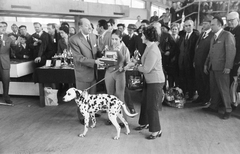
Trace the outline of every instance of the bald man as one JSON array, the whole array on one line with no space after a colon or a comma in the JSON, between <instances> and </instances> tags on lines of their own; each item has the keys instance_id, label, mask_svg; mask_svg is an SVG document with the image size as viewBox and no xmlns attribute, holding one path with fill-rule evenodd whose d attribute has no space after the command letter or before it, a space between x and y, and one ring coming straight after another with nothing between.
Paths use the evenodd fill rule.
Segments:
<instances>
[{"instance_id":1,"label":"bald man","mask_svg":"<svg viewBox=\"0 0 240 154\"><path fill-rule=\"evenodd\" d=\"M98 59L96 59L97 51L97 45L96 36L92 33L92 29L91 24L89 20L85 18L81 18L78 24L80 31L75 35L70 38L69 43L73 54L74 68L76 83L76 88L80 90L84 90L88 88L96 83L97 67L97 65L101 65L105 64ZM96 86L93 86L89 91L90 94L95 94L96 92ZM78 116L81 123L84 124L83 118L78 109Z\"/></svg>"}]
</instances>

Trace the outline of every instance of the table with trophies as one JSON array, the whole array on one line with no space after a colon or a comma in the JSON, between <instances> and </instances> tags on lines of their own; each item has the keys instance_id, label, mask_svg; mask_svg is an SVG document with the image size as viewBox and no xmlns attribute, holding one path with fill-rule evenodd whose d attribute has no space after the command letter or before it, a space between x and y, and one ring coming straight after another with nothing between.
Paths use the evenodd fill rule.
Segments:
<instances>
[{"instance_id":1,"label":"table with trophies","mask_svg":"<svg viewBox=\"0 0 240 154\"><path fill-rule=\"evenodd\" d=\"M45 98L44 89L45 85L54 83L58 84L59 83L63 83L74 84L75 82L75 78L73 60L72 54L64 54L64 53L61 55L55 55L52 59L50 63L50 61L46 62L46 65L42 67L36 69L34 73L34 82L39 84L40 103L40 107L44 107L45 105ZM133 70L130 70L126 71L126 78L131 80L131 82L127 82L127 87L131 86L134 91L134 86L138 84L142 84L143 83L139 83L139 77L136 78L132 77L139 73L138 72ZM99 81L104 78L105 70L106 69L98 67L98 81ZM103 80L102 82L97 85L97 89L98 91L100 87L102 92L104 88L105 91L105 85ZM109 58L103 57L101 60L107 63L112 63L113 61Z\"/></svg>"}]
</instances>

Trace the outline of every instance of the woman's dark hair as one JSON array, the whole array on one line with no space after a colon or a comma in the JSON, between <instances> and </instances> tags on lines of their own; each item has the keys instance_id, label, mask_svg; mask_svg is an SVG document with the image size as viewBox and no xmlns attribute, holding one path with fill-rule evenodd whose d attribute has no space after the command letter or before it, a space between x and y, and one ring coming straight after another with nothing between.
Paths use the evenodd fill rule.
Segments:
<instances>
[{"instance_id":1,"label":"woman's dark hair","mask_svg":"<svg viewBox=\"0 0 240 154\"><path fill-rule=\"evenodd\" d=\"M62 26L58 29L63 31L67 34L69 34L69 28L66 26Z\"/></svg>"},{"instance_id":2,"label":"woman's dark hair","mask_svg":"<svg viewBox=\"0 0 240 154\"><path fill-rule=\"evenodd\" d=\"M114 34L119 36L120 39L122 39L122 32L120 30L116 29L115 28L112 32L112 36Z\"/></svg>"},{"instance_id":3,"label":"woman's dark hair","mask_svg":"<svg viewBox=\"0 0 240 154\"><path fill-rule=\"evenodd\" d=\"M155 42L158 41L158 34L155 28L156 27L150 26L143 28L143 33L145 36L145 38L151 42Z\"/></svg>"},{"instance_id":4,"label":"woman's dark hair","mask_svg":"<svg viewBox=\"0 0 240 154\"><path fill-rule=\"evenodd\" d=\"M68 23L67 22L63 22L62 21L61 26L67 26L69 28L70 27Z\"/></svg>"},{"instance_id":5,"label":"woman's dark hair","mask_svg":"<svg viewBox=\"0 0 240 154\"><path fill-rule=\"evenodd\" d=\"M108 25L106 20L102 19L98 21L98 23L99 27L103 27L104 30L107 30L108 29Z\"/></svg>"}]
</instances>

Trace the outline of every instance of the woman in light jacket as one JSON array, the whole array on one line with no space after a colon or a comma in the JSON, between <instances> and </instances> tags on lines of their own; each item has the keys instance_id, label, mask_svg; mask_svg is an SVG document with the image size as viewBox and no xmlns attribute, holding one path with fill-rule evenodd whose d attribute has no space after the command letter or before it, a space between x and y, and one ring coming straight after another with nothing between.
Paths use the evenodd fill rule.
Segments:
<instances>
[{"instance_id":1,"label":"woman in light jacket","mask_svg":"<svg viewBox=\"0 0 240 154\"><path fill-rule=\"evenodd\" d=\"M142 64L138 64L134 66L138 71L143 73L146 83L143 90L143 99L142 101L139 122L140 126L135 129L137 130L141 130L148 127L151 134L145 138L150 139L154 139L161 136L162 132L160 124L158 109L162 107L161 105L163 93L162 94L162 89L164 85L165 81L165 77L163 72L162 63L161 53L159 49L157 44L154 42L157 42L158 35L156 30L153 26L149 26L143 30L142 40L147 46L142 56L141 61ZM129 63L128 67L134 65L133 63Z\"/></svg>"},{"instance_id":2,"label":"woman in light jacket","mask_svg":"<svg viewBox=\"0 0 240 154\"><path fill-rule=\"evenodd\" d=\"M116 52L117 58L117 64L115 64L107 66L106 72L105 75L105 83L107 91L108 94L117 96L119 99L125 103L124 96L125 88L126 84L125 71L126 71L125 67L130 60L130 54L128 49L122 41L122 32L118 30L113 30L112 33L112 46L109 47L110 51L115 52ZM111 124L111 122L109 120L107 124ZM123 125L121 122L120 126L123 127Z\"/></svg>"}]
</instances>

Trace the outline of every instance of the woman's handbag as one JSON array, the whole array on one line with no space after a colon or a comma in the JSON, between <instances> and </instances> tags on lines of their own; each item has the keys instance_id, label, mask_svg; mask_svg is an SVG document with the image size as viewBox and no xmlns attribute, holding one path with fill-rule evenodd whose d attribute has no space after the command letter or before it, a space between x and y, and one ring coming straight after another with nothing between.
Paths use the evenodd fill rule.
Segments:
<instances>
[{"instance_id":1,"label":"woman's handbag","mask_svg":"<svg viewBox=\"0 0 240 154\"><path fill-rule=\"evenodd\" d=\"M130 70L132 71L127 71L126 74L127 88L130 90L142 90L143 88L144 79L143 74L136 70Z\"/></svg>"}]
</instances>

